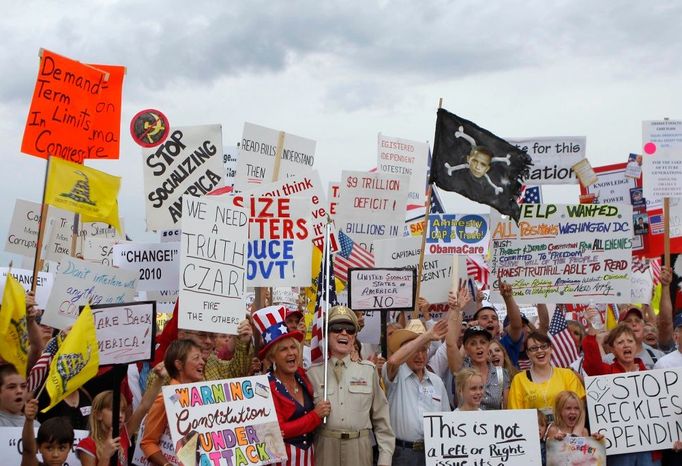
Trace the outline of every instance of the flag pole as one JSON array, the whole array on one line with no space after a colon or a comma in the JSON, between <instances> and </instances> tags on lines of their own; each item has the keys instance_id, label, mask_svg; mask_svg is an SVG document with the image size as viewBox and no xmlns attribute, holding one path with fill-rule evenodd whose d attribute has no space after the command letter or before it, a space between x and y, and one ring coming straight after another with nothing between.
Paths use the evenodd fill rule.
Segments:
<instances>
[{"instance_id":1,"label":"flag pole","mask_svg":"<svg viewBox=\"0 0 682 466\"><path fill-rule=\"evenodd\" d=\"M34 258L33 272L31 288L31 292L35 293L38 281L38 272L41 268L41 252L48 207L45 202L46 190L46 186L48 179L51 156L48 155L46 166L43 188L41 208L41 213L39 223L38 236L36 244L36 250Z\"/></svg>"},{"instance_id":2,"label":"flag pole","mask_svg":"<svg viewBox=\"0 0 682 466\"><path fill-rule=\"evenodd\" d=\"M322 291L324 298L324 321L323 332L324 350L323 355L324 367L323 375L324 373L324 401L328 400L328 348L329 343L328 338L329 322L328 318L329 312L329 290L332 277L329 276L331 271L329 265L330 260L329 253L330 251L329 242L331 234L331 222L329 218L327 218L327 223L325 227L325 235L323 257L323 291ZM323 421L326 425L327 421L327 417L326 416Z\"/></svg>"},{"instance_id":3,"label":"flag pole","mask_svg":"<svg viewBox=\"0 0 682 466\"><path fill-rule=\"evenodd\" d=\"M663 202L664 233L664 266L670 266L671 255L670 248L670 197L664 197Z\"/></svg>"},{"instance_id":4,"label":"flag pole","mask_svg":"<svg viewBox=\"0 0 682 466\"><path fill-rule=\"evenodd\" d=\"M427 238L428 221L431 208L431 201L433 186L431 181L429 178L429 183L427 191L425 212L423 225L421 246L418 266L417 271L417 276L415 300L414 307L412 311L412 319L419 319L419 314L418 299L420 295L421 281L424 263L426 236ZM438 130L438 124L436 124L436 135L434 139L434 149L437 142ZM442 108L443 97L439 98L438 109Z\"/></svg>"}]
</instances>

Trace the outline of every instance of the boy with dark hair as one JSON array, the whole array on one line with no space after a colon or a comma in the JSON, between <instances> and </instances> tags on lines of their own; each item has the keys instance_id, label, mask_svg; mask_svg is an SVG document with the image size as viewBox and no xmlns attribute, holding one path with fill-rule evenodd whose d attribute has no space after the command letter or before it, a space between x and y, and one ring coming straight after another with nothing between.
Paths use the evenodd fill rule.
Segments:
<instances>
[{"instance_id":1,"label":"boy with dark hair","mask_svg":"<svg viewBox=\"0 0 682 466\"><path fill-rule=\"evenodd\" d=\"M22 434L23 449L21 466L63 466L74 443L74 431L68 419L64 417L57 417L49 419L40 426L36 438L34 434L34 424L38 409L38 399L32 399L27 403L25 408L26 414ZM42 462L39 462L36 455L39 451L42 456Z\"/></svg>"},{"instance_id":2,"label":"boy with dark hair","mask_svg":"<svg viewBox=\"0 0 682 466\"><path fill-rule=\"evenodd\" d=\"M24 416L22 412L24 408L26 393L26 381L24 377L18 373L15 367L10 364L5 364L0 366L0 427L22 427L24 424Z\"/></svg>"}]
</instances>

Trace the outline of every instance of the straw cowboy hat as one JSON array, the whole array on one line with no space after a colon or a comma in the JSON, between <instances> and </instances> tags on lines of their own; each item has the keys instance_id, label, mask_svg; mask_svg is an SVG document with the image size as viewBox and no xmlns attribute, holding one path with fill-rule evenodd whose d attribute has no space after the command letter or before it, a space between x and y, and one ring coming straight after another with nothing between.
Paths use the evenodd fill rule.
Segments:
<instances>
[{"instance_id":1,"label":"straw cowboy hat","mask_svg":"<svg viewBox=\"0 0 682 466\"><path fill-rule=\"evenodd\" d=\"M399 329L394 332L389 339L388 344L389 353L394 353L404 344L416 338L420 335L426 332L424 325L419 319L411 319L404 329Z\"/></svg>"}]
</instances>

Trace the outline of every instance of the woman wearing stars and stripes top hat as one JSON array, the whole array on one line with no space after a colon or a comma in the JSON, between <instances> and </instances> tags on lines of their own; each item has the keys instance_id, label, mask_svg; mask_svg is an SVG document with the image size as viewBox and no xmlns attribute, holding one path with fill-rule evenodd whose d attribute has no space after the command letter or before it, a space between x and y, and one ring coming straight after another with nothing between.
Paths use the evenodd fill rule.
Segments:
<instances>
[{"instance_id":1,"label":"woman wearing stars and stripes top hat","mask_svg":"<svg viewBox=\"0 0 682 466\"><path fill-rule=\"evenodd\" d=\"M268 376L275 406L288 458L286 465L299 466L313 466L315 463L313 451L313 438L312 433L320 424L323 418L330 413L330 401L321 401L314 405L312 385L301 366L301 342L304 334L297 330L289 332L285 323L287 309L283 306L271 306L254 312L253 319L263 338L264 346L259 352L259 358L269 360L272 366Z\"/></svg>"}]
</instances>

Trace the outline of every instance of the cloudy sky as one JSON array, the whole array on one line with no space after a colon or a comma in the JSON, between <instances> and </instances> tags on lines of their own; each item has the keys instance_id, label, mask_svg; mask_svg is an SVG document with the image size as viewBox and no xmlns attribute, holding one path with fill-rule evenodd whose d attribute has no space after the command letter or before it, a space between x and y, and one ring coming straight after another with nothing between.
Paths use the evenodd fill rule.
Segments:
<instances>
[{"instance_id":1,"label":"cloudy sky","mask_svg":"<svg viewBox=\"0 0 682 466\"><path fill-rule=\"evenodd\" d=\"M39 201L46 161L18 152L38 68L38 49L42 47L84 62L119 64L127 66L123 101L121 159L87 164L124 177L120 201L128 232L135 238L153 240L154 236L144 233L142 166L139 147L133 144L126 129L132 116L142 108L157 108L165 112L173 125L222 123L225 146L239 141L244 120L317 140L316 164L324 182L339 179L342 168L362 170L375 166L377 132L420 141L432 141L438 99L443 97L444 107L503 136L587 136L587 155L593 166L625 161L629 152L640 149L642 119L682 118L681 42L679 36L682 3L673 1L510 1L506 2L452 1L190 1L145 2L102 0L58 2L29 0L22 2L4 2L0 28L3 44L0 50L0 139L3 144L1 178L4 194L0 200L0 234L6 235L15 198ZM546 200L566 202L566 194L577 195L577 186L546 189ZM445 200L451 211L461 210L462 198L453 195Z\"/></svg>"}]
</instances>

